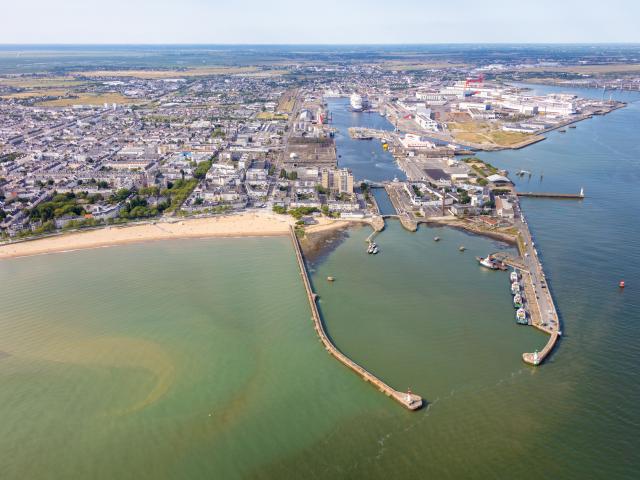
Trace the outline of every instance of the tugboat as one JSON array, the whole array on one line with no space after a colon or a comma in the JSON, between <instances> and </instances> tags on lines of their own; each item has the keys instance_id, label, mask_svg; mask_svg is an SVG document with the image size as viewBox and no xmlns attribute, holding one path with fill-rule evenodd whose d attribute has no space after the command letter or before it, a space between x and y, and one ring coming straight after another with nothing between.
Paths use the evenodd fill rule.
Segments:
<instances>
[{"instance_id":1,"label":"tugboat","mask_svg":"<svg viewBox=\"0 0 640 480\"><path fill-rule=\"evenodd\" d=\"M524 308L519 308L516 313L516 322L521 325L527 325L528 323L527 318L527 314Z\"/></svg>"},{"instance_id":2,"label":"tugboat","mask_svg":"<svg viewBox=\"0 0 640 480\"><path fill-rule=\"evenodd\" d=\"M518 282L514 282L511 286L511 291L513 295L519 294L520 292L520 286Z\"/></svg>"},{"instance_id":3,"label":"tugboat","mask_svg":"<svg viewBox=\"0 0 640 480\"><path fill-rule=\"evenodd\" d=\"M518 309L523 307L522 299L521 295L519 293L514 296L513 301L514 308Z\"/></svg>"},{"instance_id":4,"label":"tugboat","mask_svg":"<svg viewBox=\"0 0 640 480\"><path fill-rule=\"evenodd\" d=\"M517 282L519 280L519 276L517 272L515 270L510 273L510 279L512 283L515 282Z\"/></svg>"},{"instance_id":5,"label":"tugboat","mask_svg":"<svg viewBox=\"0 0 640 480\"><path fill-rule=\"evenodd\" d=\"M480 264L481 265L492 270L494 270L503 269L499 263L490 255L489 254L486 258L478 257L476 257L476 259Z\"/></svg>"}]
</instances>

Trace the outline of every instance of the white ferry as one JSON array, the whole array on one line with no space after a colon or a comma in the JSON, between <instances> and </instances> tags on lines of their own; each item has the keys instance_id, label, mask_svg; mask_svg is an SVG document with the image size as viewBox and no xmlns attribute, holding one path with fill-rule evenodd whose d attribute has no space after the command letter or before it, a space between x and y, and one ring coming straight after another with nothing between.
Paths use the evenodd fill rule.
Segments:
<instances>
[{"instance_id":1,"label":"white ferry","mask_svg":"<svg viewBox=\"0 0 640 480\"><path fill-rule=\"evenodd\" d=\"M361 96L356 93L353 93L350 98L350 103L352 111L357 112L362 112L363 110L363 100Z\"/></svg>"}]
</instances>

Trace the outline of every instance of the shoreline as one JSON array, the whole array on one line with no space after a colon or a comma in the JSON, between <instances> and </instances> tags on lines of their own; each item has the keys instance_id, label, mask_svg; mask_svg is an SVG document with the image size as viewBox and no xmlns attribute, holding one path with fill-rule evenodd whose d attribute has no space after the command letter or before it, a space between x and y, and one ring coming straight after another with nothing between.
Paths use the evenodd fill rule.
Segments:
<instances>
[{"instance_id":1,"label":"shoreline","mask_svg":"<svg viewBox=\"0 0 640 480\"><path fill-rule=\"evenodd\" d=\"M509 244L510 245L517 246L517 236L503 232L495 231L487 231L476 228L471 224L460 219L436 218L432 217L432 218L418 221L419 224L442 226L461 230L473 234L486 237Z\"/></svg>"},{"instance_id":2,"label":"shoreline","mask_svg":"<svg viewBox=\"0 0 640 480\"><path fill-rule=\"evenodd\" d=\"M243 212L245 213L203 218L160 220L135 225L111 226L84 231L69 232L64 234L0 245L0 260L99 248L172 239L286 236L296 221L290 216L266 212ZM308 233L328 231L348 225L348 221L333 220L321 217L315 225L306 228Z\"/></svg>"}]
</instances>

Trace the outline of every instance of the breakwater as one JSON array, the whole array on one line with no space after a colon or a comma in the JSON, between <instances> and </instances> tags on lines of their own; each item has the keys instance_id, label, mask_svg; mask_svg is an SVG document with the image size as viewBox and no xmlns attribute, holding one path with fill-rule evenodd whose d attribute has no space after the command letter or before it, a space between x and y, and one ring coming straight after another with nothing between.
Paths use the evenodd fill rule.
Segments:
<instances>
[{"instance_id":1,"label":"breakwater","mask_svg":"<svg viewBox=\"0 0 640 480\"><path fill-rule=\"evenodd\" d=\"M326 332L317 305L317 296L313 290L308 274L299 241L293 227L291 227L290 232L293 245L310 306L315 330L328 353L365 380L375 386L379 391L392 398L409 410L417 410L423 406L423 399L418 395L409 392L405 393L394 389L342 353L332 342Z\"/></svg>"}]
</instances>

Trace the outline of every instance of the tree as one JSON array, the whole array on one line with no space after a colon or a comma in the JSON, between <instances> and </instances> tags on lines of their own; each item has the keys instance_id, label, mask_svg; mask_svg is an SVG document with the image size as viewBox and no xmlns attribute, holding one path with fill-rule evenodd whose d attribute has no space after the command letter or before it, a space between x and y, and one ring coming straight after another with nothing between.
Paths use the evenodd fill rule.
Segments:
<instances>
[{"instance_id":1,"label":"tree","mask_svg":"<svg viewBox=\"0 0 640 480\"><path fill-rule=\"evenodd\" d=\"M212 164L212 160L208 160L208 161L201 162L194 171L194 177L200 180L204 179Z\"/></svg>"}]
</instances>

